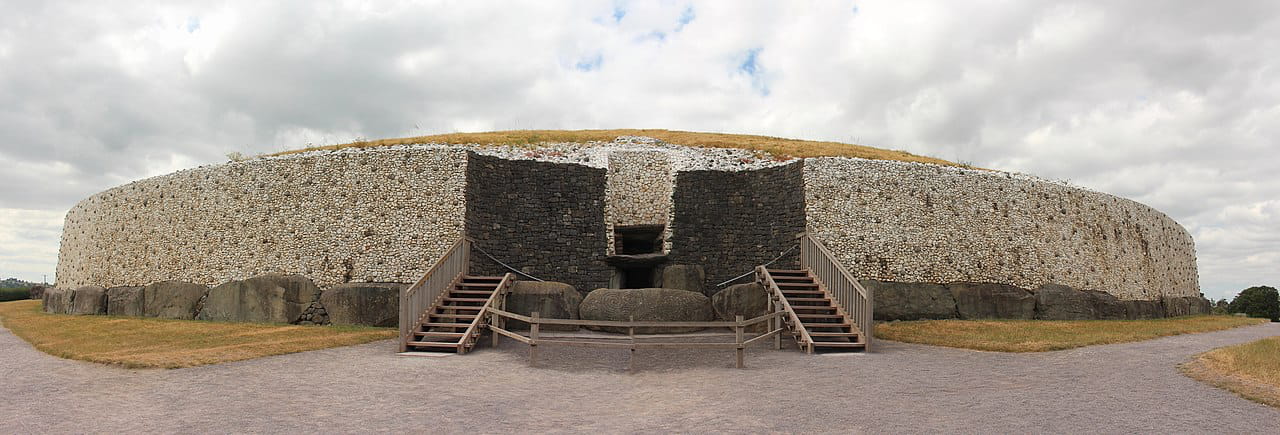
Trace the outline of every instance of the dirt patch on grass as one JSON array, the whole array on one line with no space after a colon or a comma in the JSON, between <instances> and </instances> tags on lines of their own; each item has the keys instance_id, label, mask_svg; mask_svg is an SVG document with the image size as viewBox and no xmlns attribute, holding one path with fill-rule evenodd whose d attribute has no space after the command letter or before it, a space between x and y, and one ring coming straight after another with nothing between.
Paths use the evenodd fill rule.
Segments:
<instances>
[{"instance_id":1,"label":"dirt patch on grass","mask_svg":"<svg viewBox=\"0 0 1280 435\"><path fill-rule=\"evenodd\" d=\"M1280 409L1280 337L1272 337L1249 343L1221 348L1200 354L1190 361L1179 366L1180 370L1189 377L1233 392L1242 397Z\"/></svg>"},{"instance_id":2,"label":"dirt patch on grass","mask_svg":"<svg viewBox=\"0 0 1280 435\"><path fill-rule=\"evenodd\" d=\"M64 358L116 365L132 368L177 368L219 363L371 342L395 337L397 331L385 328L316 326L270 324L234 323L105 316L79 316L43 313L39 301L0 302L0 323L41 351Z\"/></svg>"},{"instance_id":3,"label":"dirt patch on grass","mask_svg":"<svg viewBox=\"0 0 1280 435\"><path fill-rule=\"evenodd\" d=\"M1265 323L1265 319L1255 319L1227 316L1190 316L1173 318L1140 320L1095 320L1073 321L1019 320L932 320L883 323L876 326L876 337L888 340L987 351L1012 352L1039 352L1068 349L1092 345L1132 342L1173 335L1215 331L1250 325Z\"/></svg>"},{"instance_id":4,"label":"dirt patch on grass","mask_svg":"<svg viewBox=\"0 0 1280 435\"><path fill-rule=\"evenodd\" d=\"M967 166L944 160L896 150L888 150L865 146L825 141L813 141L753 135L676 131L661 129L611 129L607 130L521 130L473 133L456 133L414 137L358 141L346 144L313 147L274 154L282 155L309 151L375 147L397 145L434 143L441 144L530 145L545 143L567 143L610 142L620 136L642 136L651 137L673 144L698 147L721 148L734 148L763 151L779 157L795 157L799 158L833 156L926 163L954 166Z\"/></svg>"}]
</instances>

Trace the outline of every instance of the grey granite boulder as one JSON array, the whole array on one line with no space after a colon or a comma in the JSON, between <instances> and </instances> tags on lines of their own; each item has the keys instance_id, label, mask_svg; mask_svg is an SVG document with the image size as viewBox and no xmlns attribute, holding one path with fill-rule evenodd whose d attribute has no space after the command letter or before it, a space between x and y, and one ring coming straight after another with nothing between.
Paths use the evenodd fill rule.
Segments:
<instances>
[{"instance_id":1,"label":"grey granite boulder","mask_svg":"<svg viewBox=\"0 0 1280 435\"><path fill-rule=\"evenodd\" d=\"M579 319L579 307L583 299L582 295L572 286L568 284L556 282L519 281L513 284L506 297L505 311L528 316L537 311L540 317L559 319ZM569 325L542 325L539 330L560 331L576 331L578 327ZM528 329L529 325L523 321L507 320L506 329Z\"/></svg>"},{"instance_id":2,"label":"grey granite boulder","mask_svg":"<svg viewBox=\"0 0 1280 435\"><path fill-rule=\"evenodd\" d=\"M860 280L861 284L873 293L874 305L874 318L878 320L910 320L933 319L948 319L957 317L957 305L951 291L939 284L921 283L902 283L873 280Z\"/></svg>"},{"instance_id":3,"label":"grey granite boulder","mask_svg":"<svg viewBox=\"0 0 1280 435\"><path fill-rule=\"evenodd\" d=\"M107 290L107 314L115 316L143 316L145 312L144 307L144 298L143 287L114 287Z\"/></svg>"},{"instance_id":4,"label":"grey granite boulder","mask_svg":"<svg viewBox=\"0 0 1280 435\"><path fill-rule=\"evenodd\" d=\"M337 285L322 292L319 298L320 303L328 317L329 323L335 325L362 325L388 327L397 325L399 313L399 294L406 284L392 283L350 283Z\"/></svg>"},{"instance_id":5,"label":"grey granite boulder","mask_svg":"<svg viewBox=\"0 0 1280 435\"><path fill-rule=\"evenodd\" d=\"M144 305L144 316L153 317L190 320L195 318L198 308L198 304L208 291L208 287L202 285L177 281L164 281L145 286L143 290Z\"/></svg>"},{"instance_id":6,"label":"grey granite boulder","mask_svg":"<svg viewBox=\"0 0 1280 435\"><path fill-rule=\"evenodd\" d=\"M73 293L70 289L54 288L47 288L42 296L42 305L45 312L53 314L69 314L72 308Z\"/></svg>"},{"instance_id":7,"label":"grey granite boulder","mask_svg":"<svg viewBox=\"0 0 1280 435\"><path fill-rule=\"evenodd\" d=\"M743 316L744 320L760 316L768 313L769 296L763 285L755 283L745 283L730 286L712 295L711 300L712 306L719 320L732 321L739 315ZM748 331L759 332L766 330L768 323L760 323L747 328Z\"/></svg>"},{"instance_id":8,"label":"grey granite boulder","mask_svg":"<svg viewBox=\"0 0 1280 435\"><path fill-rule=\"evenodd\" d=\"M1122 320L1128 318L1126 305L1115 296L1109 293L1098 291L1087 291L1093 306L1094 318L1102 320Z\"/></svg>"},{"instance_id":9,"label":"grey granite boulder","mask_svg":"<svg viewBox=\"0 0 1280 435\"><path fill-rule=\"evenodd\" d=\"M958 316L962 319L1034 319L1036 301L1035 297L1030 291L1010 285L993 283L956 282L946 286L951 292L955 300Z\"/></svg>"},{"instance_id":10,"label":"grey granite boulder","mask_svg":"<svg viewBox=\"0 0 1280 435\"><path fill-rule=\"evenodd\" d=\"M100 286L84 286L73 290L74 295L69 314L82 315L102 315L106 313L106 289Z\"/></svg>"},{"instance_id":11,"label":"grey granite boulder","mask_svg":"<svg viewBox=\"0 0 1280 435\"><path fill-rule=\"evenodd\" d=\"M1165 317L1163 305L1160 300L1122 300L1126 310L1126 318L1131 319L1148 319L1161 318Z\"/></svg>"},{"instance_id":12,"label":"grey granite boulder","mask_svg":"<svg viewBox=\"0 0 1280 435\"><path fill-rule=\"evenodd\" d=\"M1180 297L1166 296L1161 298L1165 311L1166 317L1172 317L1185 316L1193 314L1191 304L1188 298Z\"/></svg>"},{"instance_id":13,"label":"grey granite boulder","mask_svg":"<svg viewBox=\"0 0 1280 435\"><path fill-rule=\"evenodd\" d=\"M270 274L254 277L246 280L227 282L211 289L198 316L199 320L265 323L296 323L301 315L320 295L320 290L307 278L300 275L290 275Z\"/></svg>"},{"instance_id":14,"label":"grey granite boulder","mask_svg":"<svg viewBox=\"0 0 1280 435\"><path fill-rule=\"evenodd\" d=\"M583 300L578 313L582 319L595 320L625 321L634 318L635 321L711 321L714 317L710 299L699 293L684 290L656 288L632 289L602 289L591 291ZM702 328L666 327L636 328L636 334L678 333L698 331ZM587 327L593 329L618 333L627 333L627 328L605 327Z\"/></svg>"},{"instance_id":15,"label":"grey granite boulder","mask_svg":"<svg viewBox=\"0 0 1280 435\"><path fill-rule=\"evenodd\" d=\"M1090 320L1096 318L1093 298L1085 292L1063 285L1049 283L1041 286L1035 291L1037 318L1044 320Z\"/></svg>"},{"instance_id":16,"label":"grey granite boulder","mask_svg":"<svg viewBox=\"0 0 1280 435\"><path fill-rule=\"evenodd\" d=\"M705 279L706 279L703 267L699 265L672 264L662 268L661 275L661 288L678 289L702 293Z\"/></svg>"}]
</instances>

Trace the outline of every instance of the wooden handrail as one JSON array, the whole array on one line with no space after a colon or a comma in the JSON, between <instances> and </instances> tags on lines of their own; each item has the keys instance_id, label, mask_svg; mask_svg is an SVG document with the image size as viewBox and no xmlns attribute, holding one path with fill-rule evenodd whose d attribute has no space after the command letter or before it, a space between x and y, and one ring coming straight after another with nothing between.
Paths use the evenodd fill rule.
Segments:
<instances>
[{"instance_id":1,"label":"wooden handrail","mask_svg":"<svg viewBox=\"0 0 1280 435\"><path fill-rule=\"evenodd\" d=\"M863 286L836 256L826 247L809 233L800 234L801 253L800 257L801 267L813 275L818 284L832 296L837 309L842 310L850 317L858 327L859 337L863 340L866 351L871 351L874 338L874 294Z\"/></svg>"},{"instance_id":2,"label":"wooden handrail","mask_svg":"<svg viewBox=\"0 0 1280 435\"><path fill-rule=\"evenodd\" d=\"M447 292L445 291L461 280L467 273L470 260L471 240L462 236L442 255L437 259L422 277L411 286L402 291L400 295L399 318L400 348L402 352L407 350L412 332L422 321L427 309L440 302Z\"/></svg>"},{"instance_id":3,"label":"wooden handrail","mask_svg":"<svg viewBox=\"0 0 1280 435\"><path fill-rule=\"evenodd\" d=\"M801 337L802 343L808 350L812 349L813 340L804 326L797 314L792 308L787 299L771 275L766 267L762 265L757 267L757 273L759 277L765 284L773 298L780 303L783 309L782 313L788 314L792 324L798 331Z\"/></svg>"}]
</instances>

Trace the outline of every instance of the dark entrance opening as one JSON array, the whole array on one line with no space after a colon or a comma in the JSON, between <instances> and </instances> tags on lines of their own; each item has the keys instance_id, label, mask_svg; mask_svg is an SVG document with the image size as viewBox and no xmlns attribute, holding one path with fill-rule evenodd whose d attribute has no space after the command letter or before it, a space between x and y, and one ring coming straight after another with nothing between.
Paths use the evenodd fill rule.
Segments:
<instances>
[{"instance_id":1,"label":"dark entrance opening","mask_svg":"<svg viewBox=\"0 0 1280 435\"><path fill-rule=\"evenodd\" d=\"M664 225L638 225L636 226L615 226L614 237L615 256L610 257L610 262L616 267L613 283L616 288L648 288L658 286L657 268L668 259L662 252Z\"/></svg>"}]
</instances>

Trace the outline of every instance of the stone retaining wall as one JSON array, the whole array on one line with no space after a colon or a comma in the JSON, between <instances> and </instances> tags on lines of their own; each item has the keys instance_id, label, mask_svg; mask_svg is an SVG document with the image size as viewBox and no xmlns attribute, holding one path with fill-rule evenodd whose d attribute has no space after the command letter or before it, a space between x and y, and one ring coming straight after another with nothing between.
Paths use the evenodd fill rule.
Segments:
<instances>
[{"instance_id":1,"label":"stone retaining wall","mask_svg":"<svg viewBox=\"0 0 1280 435\"><path fill-rule=\"evenodd\" d=\"M677 174L673 197L674 211L671 241L671 263L702 265L706 273L704 288L712 288L719 283L749 271L755 266L765 263L797 244L796 235L804 231L804 163L799 161L789 165L738 172L710 171L685 171ZM798 265L799 250L793 250L771 267L792 269Z\"/></svg>"},{"instance_id":2,"label":"stone retaining wall","mask_svg":"<svg viewBox=\"0 0 1280 435\"><path fill-rule=\"evenodd\" d=\"M104 191L77 204L66 216L56 277L59 286L138 286L165 280L179 280L210 285L267 273L300 273L325 286L346 282L412 282L463 233L466 152L461 150L393 150L389 149L257 160L197 168L146 179Z\"/></svg>"},{"instance_id":3,"label":"stone retaining wall","mask_svg":"<svg viewBox=\"0 0 1280 435\"><path fill-rule=\"evenodd\" d=\"M603 261L607 246L604 211L606 170L575 164L565 164L528 160L510 160L472 153L467 172L466 213L466 233L475 240L475 247L488 252L503 263L544 280L569 283L583 292L607 286L610 269ZM472 252L471 273L477 275L500 275L509 271L477 251Z\"/></svg>"},{"instance_id":4,"label":"stone retaining wall","mask_svg":"<svg viewBox=\"0 0 1280 435\"><path fill-rule=\"evenodd\" d=\"M929 165L841 158L818 158L805 161L805 189L809 229L859 278L899 282L951 283L964 281L1008 284L1030 290L1051 282L1083 290L1103 291L1127 300L1157 300L1164 296L1200 297L1194 247L1189 233L1166 215L1134 201L1036 179L1001 173Z\"/></svg>"}]
</instances>

